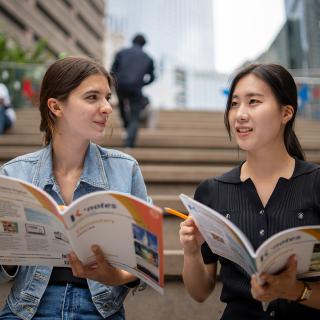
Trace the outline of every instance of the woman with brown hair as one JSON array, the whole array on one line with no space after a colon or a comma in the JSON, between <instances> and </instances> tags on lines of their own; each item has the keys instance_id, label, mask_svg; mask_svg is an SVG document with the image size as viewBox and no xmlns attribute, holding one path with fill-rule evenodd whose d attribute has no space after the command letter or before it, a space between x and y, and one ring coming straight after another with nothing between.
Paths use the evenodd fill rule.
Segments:
<instances>
[{"instance_id":1,"label":"woman with brown hair","mask_svg":"<svg viewBox=\"0 0 320 320\"><path fill-rule=\"evenodd\" d=\"M54 62L48 69L43 79L40 94L41 131L45 134L45 148L33 153L21 156L10 161L1 167L1 173L30 182L48 192L59 205L68 205L74 200L88 193L100 190L113 190L131 194L148 201L145 185L137 161L130 156L115 150L103 148L90 141L100 139L104 136L107 122L112 110L109 102L111 95L111 79L108 72L99 64L89 59L78 57L69 57ZM73 252L70 257L72 269L37 266L0 266L0 282L15 280L5 307L0 314L0 319L84 319L88 320L105 319L119 320L124 318L123 301L130 288L139 284L139 280L131 274L123 270L112 267L105 259L99 247L93 246L92 250L97 262L91 266L83 266Z\"/></svg>"}]
</instances>

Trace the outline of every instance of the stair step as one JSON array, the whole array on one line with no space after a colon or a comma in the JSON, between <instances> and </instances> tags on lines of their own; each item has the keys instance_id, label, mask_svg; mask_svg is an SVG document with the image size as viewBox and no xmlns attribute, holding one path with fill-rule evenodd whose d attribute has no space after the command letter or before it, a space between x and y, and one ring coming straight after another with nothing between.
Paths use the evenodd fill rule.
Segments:
<instances>
[{"instance_id":1,"label":"stair step","mask_svg":"<svg viewBox=\"0 0 320 320\"><path fill-rule=\"evenodd\" d=\"M170 277L175 276L175 277L179 276L180 277L182 273L183 263L183 250L177 250L165 249L164 252L164 269L165 275L166 277Z\"/></svg>"},{"instance_id":2,"label":"stair step","mask_svg":"<svg viewBox=\"0 0 320 320\"><path fill-rule=\"evenodd\" d=\"M148 129L140 129L139 136L137 142L137 147L160 148L170 148L181 149L185 148L198 149L203 149L205 148L212 149L216 148L221 149L236 149L236 146L234 142L230 142L227 136L206 131L200 132L195 131L194 133L189 130L188 133L177 131L171 132L159 132ZM0 146L36 146L41 147L43 143L43 137L41 133L30 134L28 133L13 133L0 136ZM301 143L304 150L319 150L320 147L318 138L320 134L320 132L313 132L315 133L298 135ZM123 143L123 134L120 132L107 134L106 136L99 144L106 147L122 147Z\"/></svg>"},{"instance_id":3,"label":"stair step","mask_svg":"<svg viewBox=\"0 0 320 320\"><path fill-rule=\"evenodd\" d=\"M191 166L165 165L161 166L153 165L142 165L141 168L145 180L149 183L159 182L164 183L198 183L203 180L209 177L219 176L231 169L231 166Z\"/></svg>"},{"instance_id":4,"label":"stair step","mask_svg":"<svg viewBox=\"0 0 320 320\"><path fill-rule=\"evenodd\" d=\"M117 149L133 156L138 161L140 165L147 164L157 164L161 165L166 164L193 165L197 164L198 165L219 165L226 164L234 166L238 164L241 161L245 159L245 155L243 151L235 149L220 149L216 148L212 149L194 149L182 148L178 150L171 148L117 148ZM0 161L4 162L12 159L18 156L39 150L40 146L24 145L20 146L4 145L0 149ZM310 150L306 151L307 160L316 163L320 163L320 146L318 150Z\"/></svg>"},{"instance_id":5,"label":"stair step","mask_svg":"<svg viewBox=\"0 0 320 320\"><path fill-rule=\"evenodd\" d=\"M151 195L152 201L153 199L154 204L162 208L167 207L177 210L181 212L186 212L186 209L183 204L178 195L164 195L154 194L156 195ZM192 197L193 196L189 194L189 196L191 196Z\"/></svg>"},{"instance_id":6,"label":"stair step","mask_svg":"<svg viewBox=\"0 0 320 320\"><path fill-rule=\"evenodd\" d=\"M182 248L180 242L179 236L180 224L183 220L181 218L171 215L165 215L164 218L164 231L163 229L164 235L164 249L169 250L181 250Z\"/></svg>"}]
</instances>

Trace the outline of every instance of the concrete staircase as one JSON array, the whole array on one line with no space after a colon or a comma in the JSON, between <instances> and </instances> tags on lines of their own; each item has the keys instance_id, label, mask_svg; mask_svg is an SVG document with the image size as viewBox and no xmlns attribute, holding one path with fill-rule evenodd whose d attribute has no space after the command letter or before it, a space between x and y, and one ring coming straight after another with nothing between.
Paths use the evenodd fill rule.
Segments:
<instances>
[{"instance_id":1,"label":"concrete staircase","mask_svg":"<svg viewBox=\"0 0 320 320\"><path fill-rule=\"evenodd\" d=\"M197 185L205 178L220 175L239 163L244 157L243 153L239 151L234 143L230 142L223 123L223 114L214 112L166 111L160 111L154 115L153 128L141 128L136 148L123 150L133 156L139 161L147 186L148 192L155 204L161 207L167 206L186 212L178 197L181 192L192 196ZM215 293L213 298L201 308L186 295L180 280L183 256L179 241L178 233L181 220L173 216L166 215L164 223L165 243L165 275L168 282L168 291L163 298L153 292L151 288L135 297L130 297L126 300L128 319L198 319L217 318L223 308L218 300L219 290ZM42 137L39 131L40 117L36 109L29 108L18 110L16 126L8 134L0 136L0 164L16 156L36 150L41 147ZM309 161L320 163L320 146L319 141L320 123L298 118L296 130ZM113 112L106 137L99 144L105 146L122 150L123 131L119 123L117 112ZM147 316L139 316L139 310L143 311L144 306L148 306ZM158 307L162 304L166 311L159 314ZM187 312L190 307L194 312ZM173 308L168 310L168 304ZM177 314L174 318L169 315ZM215 311L212 304L216 306Z\"/></svg>"}]
</instances>

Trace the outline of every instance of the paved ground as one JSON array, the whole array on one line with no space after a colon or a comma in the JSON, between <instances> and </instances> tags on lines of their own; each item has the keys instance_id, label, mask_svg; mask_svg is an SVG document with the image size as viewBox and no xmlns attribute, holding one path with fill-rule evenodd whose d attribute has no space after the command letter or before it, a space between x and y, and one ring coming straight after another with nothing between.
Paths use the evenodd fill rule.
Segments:
<instances>
[{"instance_id":1,"label":"paved ground","mask_svg":"<svg viewBox=\"0 0 320 320\"><path fill-rule=\"evenodd\" d=\"M214 293L203 303L198 303L191 299L185 290L181 282L168 282L165 286L165 294L162 296L153 289L148 287L147 289L133 296L129 294L125 301L126 313L126 320L143 320L147 319L158 320L213 320L220 319L224 306L219 300L221 288L221 284L219 282Z\"/></svg>"},{"instance_id":2,"label":"paved ground","mask_svg":"<svg viewBox=\"0 0 320 320\"><path fill-rule=\"evenodd\" d=\"M125 303L126 311L126 320L175 320L214 320L219 319L224 307L224 306L219 300L221 286L219 283L213 295L209 297L207 301L201 304L194 301L187 294L181 282L167 282L165 286L165 294L162 296L153 289L148 287L147 289L134 295L134 297L130 292ZM0 286L0 307L2 308L7 293L10 287L9 285L5 284Z\"/></svg>"}]
</instances>

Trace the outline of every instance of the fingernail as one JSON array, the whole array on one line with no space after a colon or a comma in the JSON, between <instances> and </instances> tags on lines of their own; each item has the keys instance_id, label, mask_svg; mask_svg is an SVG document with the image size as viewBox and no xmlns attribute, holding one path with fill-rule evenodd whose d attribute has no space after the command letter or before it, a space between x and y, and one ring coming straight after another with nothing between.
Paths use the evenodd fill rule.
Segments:
<instances>
[{"instance_id":1,"label":"fingernail","mask_svg":"<svg viewBox=\"0 0 320 320\"><path fill-rule=\"evenodd\" d=\"M98 246L96 245L92 245L92 249L94 252L98 251Z\"/></svg>"}]
</instances>

